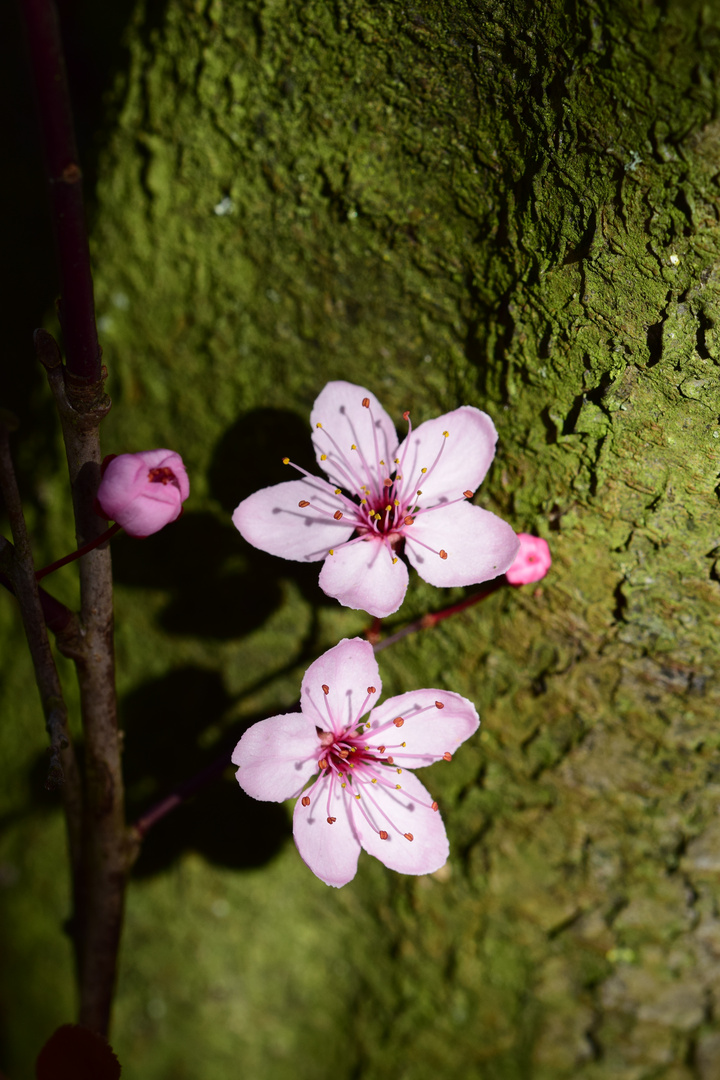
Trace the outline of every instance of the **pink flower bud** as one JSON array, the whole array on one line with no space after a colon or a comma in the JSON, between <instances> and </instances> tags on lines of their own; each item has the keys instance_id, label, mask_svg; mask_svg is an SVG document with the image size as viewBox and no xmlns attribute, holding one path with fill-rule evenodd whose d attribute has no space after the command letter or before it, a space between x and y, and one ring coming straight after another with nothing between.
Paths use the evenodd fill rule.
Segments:
<instances>
[{"instance_id":1,"label":"pink flower bud","mask_svg":"<svg viewBox=\"0 0 720 1080\"><path fill-rule=\"evenodd\" d=\"M189 482L181 456L167 448L115 456L106 466L97 494L97 500L105 516L121 525L130 536L142 538L151 535L179 517L183 503L189 494Z\"/></svg>"},{"instance_id":2,"label":"pink flower bud","mask_svg":"<svg viewBox=\"0 0 720 1080\"><path fill-rule=\"evenodd\" d=\"M543 539L529 534L519 533L518 537L520 544L520 549L514 561L505 575L509 584L517 586L539 581L547 574L552 562L548 543Z\"/></svg>"}]
</instances>

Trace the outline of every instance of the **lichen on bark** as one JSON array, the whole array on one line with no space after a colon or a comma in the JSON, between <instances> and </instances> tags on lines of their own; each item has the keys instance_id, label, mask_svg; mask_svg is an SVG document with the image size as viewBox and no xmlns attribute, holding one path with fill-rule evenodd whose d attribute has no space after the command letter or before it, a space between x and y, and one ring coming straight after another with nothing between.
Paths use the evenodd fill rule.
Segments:
<instances>
[{"instance_id":1,"label":"lichen on bark","mask_svg":"<svg viewBox=\"0 0 720 1080\"><path fill-rule=\"evenodd\" d=\"M718 224L720 9L697 3L169 0L162 24L150 30L140 8L128 39L131 62L102 164L94 237L101 336L115 405L107 426L106 451L170 444L183 453L194 480L184 564L217 598L218 629L181 620L188 589L121 569L119 648L127 690L191 664L216 674L234 719L293 702L303 658L363 626L358 617L323 603L307 577L254 556L230 532L226 512L255 487L278 480L277 461L327 378L346 378L370 386L397 418L409 407L416 422L468 402L492 414L501 433L482 504L549 540L556 562L540 588L498 594L479 608L382 654L386 690L447 685L477 701L483 734L427 783L441 795L454 853L448 870L432 879L408 880L363 865L358 881L337 896L300 883L307 870L286 849L267 873L267 885L297 891L298 919L283 931L291 986L306 987L300 1004L284 987L270 927L263 926L262 884L204 871L232 893L238 928L258 937L243 977L243 956L210 955L183 992L179 978L163 991L180 1014L192 1009L191 987L215 980L227 988L213 1015L233 1037L198 1026L208 1061L259 1060L281 1038L272 1076L318 1076L306 1040L326 1046L328 1071L351 1067L371 1076L712 1080L719 947L717 893L718 450L720 449L720 226ZM162 913L172 935L165 879L131 892L126 958ZM117 1044L129 1066L144 1055L145 1036L129 1023L146 977L138 960L121 982ZM303 979L315 919L328 920L323 948L340 957L332 1004L315 976ZM265 1028L252 1008L253 981L275 988L286 1009ZM259 615L238 606L236 630L220 608L260 576ZM417 583L407 603L410 616L439 603L437 593ZM182 871L197 905L205 903L192 858ZM177 937L203 952L180 915ZM170 1049L141 1075L162 1076ZM285 910L277 897L267 903L275 919Z\"/></svg>"}]
</instances>

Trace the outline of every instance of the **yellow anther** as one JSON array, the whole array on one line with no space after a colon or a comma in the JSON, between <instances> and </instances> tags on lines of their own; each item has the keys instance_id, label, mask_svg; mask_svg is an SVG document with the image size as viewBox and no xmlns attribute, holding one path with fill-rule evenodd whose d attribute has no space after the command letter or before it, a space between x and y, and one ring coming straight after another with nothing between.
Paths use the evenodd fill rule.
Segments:
<instances>
[{"instance_id":1,"label":"yellow anther","mask_svg":"<svg viewBox=\"0 0 720 1080\"><path fill-rule=\"evenodd\" d=\"M340 488L336 488L334 491L334 492L336 495L340 495L341 494L341 490Z\"/></svg>"},{"instance_id":2,"label":"yellow anther","mask_svg":"<svg viewBox=\"0 0 720 1080\"><path fill-rule=\"evenodd\" d=\"M321 429L322 427L322 423L318 423L320 422L316 423L316 428Z\"/></svg>"},{"instance_id":3,"label":"yellow anther","mask_svg":"<svg viewBox=\"0 0 720 1080\"><path fill-rule=\"evenodd\" d=\"M290 459L288 457L284 457L282 460L283 464L287 465L288 464L290 463Z\"/></svg>"},{"instance_id":4,"label":"yellow anther","mask_svg":"<svg viewBox=\"0 0 720 1080\"><path fill-rule=\"evenodd\" d=\"M384 460L380 459L379 464L381 465L385 465L385 464Z\"/></svg>"},{"instance_id":5,"label":"yellow anther","mask_svg":"<svg viewBox=\"0 0 720 1080\"><path fill-rule=\"evenodd\" d=\"M334 549L329 549L329 555L334 555Z\"/></svg>"},{"instance_id":6,"label":"yellow anther","mask_svg":"<svg viewBox=\"0 0 720 1080\"><path fill-rule=\"evenodd\" d=\"M368 731L371 727L371 723L369 722L365 724L365 727Z\"/></svg>"},{"instance_id":7,"label":"yellow anther","mask_svg":"<svg viewBox=\"0 0 720 1080\"><path fill-rule=\"evenodd\" d=\"M327 460L327 456L326 454L322 454L320 457L321 462L322 461Z\"/></svg>"},{"instance_id":8,"label":"yellow anther","mask_svg":"<svg viewBox=\"0 0 720 1080\"><path fill-rule=\"evenodd\" d=\"M400 505L399 500L395 499L394 502L394 506L396 506L396 507Z\"/></svg>"},{"instance_id":9,"label":"yellow anther","mask_svg":"<svg viewBox=\"0 0 720 1080\"><path fill-rule=\"evenodd\" d=\"M357 448L358 447L354 444L352 444L350 448L352 450L356 450Z\"/></svg>"},{"instance_id":10,"label":"yellow anther","mask_svg":"<svg viewBox=\"0 0 720 1080\"><path fill-rule=\"evenodd\" d=\"M395 464L399 464L400 459L399 458L395 458L394 461Z\"/></svg>"},{"instance_id":11,"label":"yellow anther","mask_svg":"<svg viewBox=\"0 0 720 1080\"><path fill-rule=\"evenodd\" d=\"M447 431L443 431L443 436L447 438L448 436L449 438L449 432Z\"/></svg>"},{"instance_id":12,"label":"yellow anther","mask_svg":"<svg viewBox=\"0 0 720 1080\"><path fill-rule=\"evenodd\" d=\"M346 788L347 785L344 781L341 785L342 788Z\"/></svg>"},{"instance_id":13,"label":"yellow anther","mask_svg":"<svg viewBox=\"0 0 720 1080\"><path fill-rule=\"evenodd\" d=\"M395 787L396 790L400 790L401 789L401 785L400 784L396 784Z\"/></svg>"},{"instance_id":14,"label":"yellow anther","mask_svg":"<svg viewBox=\"0 0 720 1080\"><path fill-rule=\"evenodd\" d=\"M422 490L418 489L416 493L418 496L422 495Z\"/></svg>"},{"instance_id":15,"label":"yellow anther","mask_svg":"<svg viewBox=\"0 0 720 1080\"><path fill-rule=\"evenodd\" d=\"M374 784L377 783L377 778L372 778L370 782Z\"/></svg>"},{"instance_id":16,"label":"yellow anther","mask_svg":"<svg viewBox=\"0 0 720 1080\"><path fill-rule=\"evenodd\" d=\"M390 512L392 509L392 507L389 503L385 508L385 512Z\"/></svg>"},{"instance_id":17,"label":"yellow anther","mask_svg":"<svg viewBox=\"0 0 720 1080\"><path fill-rule=\"evenodd\" d=\"M396 771L399 774L403 773L401 768L397 768Z\"/></svg>"},{"instance_id":18,"label":"yellow anther","mask_svg":"<svg viewBox=\"0 0 720 1080\"><path fill-rule=\"evenodd\" d=\"M361 798L360 794L356 794L355 797L355 798L359 800Z\"/></svg>"},{"instance_id":19,"label":"yellow anther","mask_svg":"<svg viewBox=\"0 0 720 1080\"><path fill-rule=\"evenodd\" d=\"M392 562L393 565L397 563L398 562L398 558L397 557L393 557Z\"/></svg>"},{"instance_id":20,"label":"yellow anther","mask_svg":"<svg viewBox=\"0 0 720 1080\"><path fill-rule=\"evenodd\" d=\"M402 742L401 745L402 747L406 747L406 742Z\"/></svg>"},{"instance_id":21,"label":"yellow anther","mask_svg":"<svg viewBox=\"0 0 720 1080\"><path fill-rule=\"evenodd\" d=\"M421 473L424 474L427 472L427 468L423 467L421 470Z\"/></svg>"}]
</instances>

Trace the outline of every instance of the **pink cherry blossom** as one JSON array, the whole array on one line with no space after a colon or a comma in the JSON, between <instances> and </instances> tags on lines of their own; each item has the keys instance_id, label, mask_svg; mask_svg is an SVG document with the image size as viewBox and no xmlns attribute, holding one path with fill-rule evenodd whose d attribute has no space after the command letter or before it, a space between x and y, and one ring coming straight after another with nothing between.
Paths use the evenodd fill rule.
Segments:
<instances>
[{"instance_id":1,"label":"pink cherry blossom","mask_svg":"<svg viewBox=\"0 0 720 1080\"><path fill-rule=\"evenodd\" d=\"M361 609L382 618L399 609L408 586L408 571L402 553L425 581L437 586L464 586L495 578L511 566L519 545L512 528L500 518L468 501L484 478L494 456L497 434L491 418L474 407L464 406L413 428L407 412L408 435L399 447L393 422L371 392L346 381L329 382L315 401L310 417L317 460L329 481L294 466L303 478L264 488L242 501L233 514L233 522L247 541L270 554L297 561L325 561L318 581L324 592L346 606Z\"/></svg>"},{"instance_id":2,"label":"pink cherry blossom","mask_svg":"<svg viewBox=\"0 0 720 1080\"><path fill-rule=\"evenodd\" d=\"M178 518L182 509L182 504L189 494L189 481L181 456L166 448L116 456L107 465L97 493L97 500L105 516L121 525L131 537L147 537Z\"/></svg>"},{"instance_id":3,"label":"pink cherry blossom","mask_svg":"<svg viewBox=\"0 0 720 1080\"><path fill-rule=\"evenodd\" d=\"M504 573L509 584L517 586L536 582L545 577L552 563L549 547L544 539L528 534L521 533L517 535L520 542L520 549L513 563Z\"/></svg>"},{"instance_id":4,"label":"pink cherry blossom","mask_svg":"<svg viewBox=\"0 0 720 1080\"><path fill-rule=\"evenodd\" d=\"M379 669L370 643L362 639L344 639L309 666L302 681L301 712L273 716L256 724L243 734L232 755L241 788L255 799L278 802L296 797L293 822L294 839L301 857L316 876L329 885L340 887L355 877L361 847L398 873L426 874L439 869L447 861L449 845L437 803L409 769L451 757L454 750L478 729L479 719L473 704L455 692L432 689L412 691L377 704L381 689Z\"/></svg>"}]
</instances>

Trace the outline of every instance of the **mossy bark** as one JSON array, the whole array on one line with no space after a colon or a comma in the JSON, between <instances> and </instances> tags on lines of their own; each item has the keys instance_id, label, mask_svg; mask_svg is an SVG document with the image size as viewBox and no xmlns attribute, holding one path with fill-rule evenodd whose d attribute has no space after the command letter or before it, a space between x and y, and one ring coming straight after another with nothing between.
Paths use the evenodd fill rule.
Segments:
<instances>
[{"instance_id":1,"label":"mossy bark","mask_svg":"<svg viewBox=\"0 0 720 1080\"><path fill-rule=\"evenodd\" d=\"M720 1076L719 973L718 670L720 666L718 468L720 445L720 124L717 119L720 5L687 2L428 2L171 0L151 28L140 10L129 38L132 58L113 135L101 166L94 244L101 335L115 404L104 435L106 452L168 444L182 452L193 479L193 503L174 534L147 543L145 560L119 545L119 659L126 690L169 702L183 667L213 687L212 724L195 717L192 744L207 748L232 722L291 705L307 658L363 626L363 618L323 599L304 570L250 553L228 526L228 511L248 492L285 477L279 459L299 445L312 401L328 378L346 378L372 388L396 417L409 408L416 423L466 402L489 411L501 431L497 458L480 500L515 526L548 538L555 565L541 588L499 593L476 609L388 650L380 660L387 693L418 685L448 686L476 700L484 723L478 740L424 778L441 800L453 851L448 869L431 879L403 879L363 861L357 881L338 894L315 884L292 851L239 886L249 907L228 916L267 946L267 962L238 953L208 961L208 970L238 969L237 1007L223 1002L198 1031L206 1063L217 1052L212 1020L232 1014L228 1061L267 1062L272 1076L438 1077L711 1080ZM118 1050L143 1078L166 1076L127 1027L136 985L128 974L120 989ZM241 982L244 958L282 1012L264 1028L253 1011L253 984ZM131 896L128 950L140 948L152 902ZM414 581L403 618L451 600ZM129 759L139 761L146 737L126 707ZM328 926L318 953L325 974L306 972L317 919ZM278 958L270 918L281 919L286 954ZM269 891L280 887L298 898L294 915Z\"/></svg>"}]
</instances>

